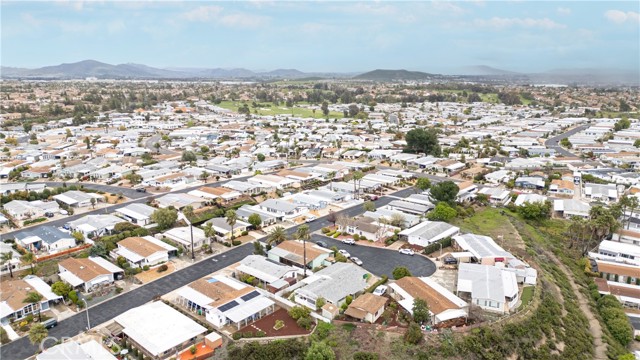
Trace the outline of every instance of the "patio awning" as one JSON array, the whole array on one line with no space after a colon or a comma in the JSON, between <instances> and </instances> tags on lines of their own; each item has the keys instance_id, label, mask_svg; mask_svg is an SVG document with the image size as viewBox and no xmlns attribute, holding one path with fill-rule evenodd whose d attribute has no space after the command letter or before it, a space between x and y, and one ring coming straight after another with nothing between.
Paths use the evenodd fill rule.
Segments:
<instances>
[{"instance_id":1,"label":"patio awning","mask_svg":"<svg viewBox=\"0 0 640 360\"><path fill-rule=\"evenodd\" d=\"M233 322L237 323L250 317L275 304L272 300L263 296L259 296L239 305L234 307L230 310L224 313L225 316Z\"/></svg>"},{"instance_id":2,"label":"patio awning","mask_svg":"<svg viewBox=\"0 0 640 360\"><path fill-rule=\"evenodd\" d=\"M67 271L59 273L60 278L74 287L84 284L84 281L69 271Z\"/></svg>"},{"instance_id":3,"label":"patio awning","mask_svg":"<svg viewBox=\"0 0 640 360\"><path fill-rule=\"evenodd\" d=\"M209 304L214 303L214 300L210 298L195 290L188 286L182 288L178 290L178 295L199 306L208 309L212 308Z\"/></svg>"},{"instance_id":4,"label":"patio awning","mask_svg":"<svg viewBox=\"0 0 640 360\"><path fill-rule=\"evenodd\" d=\"M106 328L112 336L118 336L121 334L122 334L124 328L121 325L114 321L110 324L106 326Z\"/></svg>"}]
</instances>

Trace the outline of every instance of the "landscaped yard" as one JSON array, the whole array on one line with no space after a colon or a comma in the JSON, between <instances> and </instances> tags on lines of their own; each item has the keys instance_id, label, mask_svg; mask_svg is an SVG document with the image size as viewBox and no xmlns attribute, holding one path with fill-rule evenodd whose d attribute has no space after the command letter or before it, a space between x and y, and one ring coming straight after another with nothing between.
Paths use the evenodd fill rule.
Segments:
<instances>
[{"instance_id":1,"label":"landscaped yard","mask_svg":"<svg viewBox=\"0 0 640 360\"><path fill-rule=\"evenodd\" d=\"M294 319L293 320L285 309L278 309L273 313L263 317L257 321L239 330L239 332L244 334L249 333L255 334L259 331L264 332L266 337L297 335L305 335L311 333L313 329L307 330L299 326ZM280 320L284 322L284 326L278 330L273 329L277 320Z\"/></svg>"},{"instance_id":2,"label":"landscaped yard","mask_svg":"<svg viewBox=\"0 0 640 360\"><path fill-rule=\"evenodd\" d=\"M160 272L157 271L158 267L155 267L148 270L135 275L136 278L144 284L154 280L172 273L176 270L175 264L171 262L167 262L166 264L168 268L166 271Z\"/></svg>"},{"instance_id":3,"label":"landscaped yard","mask_svg":"<svg viewBox=\"0 0 640 360\"><path fill-rule=\"evenodd\" d=\"M500 245L506 248L516 247L524 250L524 245L518 233L509 220L507 215L501 215L505 210L490 207L478 208L472 217L464 218L455 218L451 223L459 227L462 232L468 232L476 234L489 236Z\"/></svg>"},{"instance_id":4,"label":"landscaped yard","mask_svg":"<svg viewBox=\"0 0 640 360\"><path fill-rule=\"evenodd\" d=\"M533 297L534 293L534 287L532 286L528 286L523 288L521 296L521 304L519 308L519 310L521 310L525 308L531 301Z\"/></svg>"}]
</instances>

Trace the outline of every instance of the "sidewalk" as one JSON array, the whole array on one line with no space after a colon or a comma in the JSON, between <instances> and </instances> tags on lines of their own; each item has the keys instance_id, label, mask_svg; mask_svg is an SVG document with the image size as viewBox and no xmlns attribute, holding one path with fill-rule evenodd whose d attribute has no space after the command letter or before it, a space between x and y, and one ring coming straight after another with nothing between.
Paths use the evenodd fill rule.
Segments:
<instances>
[{"instance_id":1,"label":"sidewalk","mask_svg":"<svg viewBox=\"0 0 640 360\"><path fill-rule=\"evenodd\" d=\"M2 325L2 327L6 332L11 342L12 341L20 338L20 336L12 329L10 325Z\"/></svg>"}]
</instances>

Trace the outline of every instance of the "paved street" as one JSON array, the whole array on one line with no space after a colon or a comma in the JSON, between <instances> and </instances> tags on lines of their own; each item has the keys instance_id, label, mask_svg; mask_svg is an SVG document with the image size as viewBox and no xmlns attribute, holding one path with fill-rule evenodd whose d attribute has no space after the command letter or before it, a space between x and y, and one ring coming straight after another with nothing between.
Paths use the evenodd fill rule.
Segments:
<instances>
[{"instance_id":1,"label":"paved street","mask_svg":"<svg viewBox=\"0 0 640 360\"><path fill-rule=\"evenodd\" d=\"M129 188L110 185L106 185L93 183L77 182L66 182L67 186L82 186L85 188L100 191L107 193L112 193L117 194L122 193L126 197L133 199L137 199L149 196L149 194L141 192L137 192L136 190ZM63 187L64 182L37 181L36 183L44 183L50 188Z\"/></svg>"},{"instance_id":2,"label":"paved street","mask_svg":"<svg viewBox=\"0 0 640 360\"><path fill-rule=\"evenodd\" d=\"M545 141L545 145L547 148L554 149L559 155L567 157L575 157L575 154L563 148L559 144L560 140L561 140L577 133L591 126L590 124L585 124L570 130L566 132L556 136L550 138Z\"/></svg>"},{"instance_id":3,"label":"paved street","mask_svg":"<svg viewBox=\"0 0 640 360\"><path fill-rule=\"evenodd\" d=\"M206 275L219 270L240 260L253 252L253 246L250 242L221 254L205 260L171 274L156 281L144 285L134 290L97 305L89 309L90 319L92 326L108 321L129 309L143 304L150 301L156 296L165 294L172 291ZM416 257L405 256L389 250L355 246L347 248L351 251L354 247L354 254L361 255L366 269L377 275L389 274L397 264L406 264L415 275L430 274L435 270L435 265L427 259L420 260ZM4 360L23 359L33 355L37 349L29 341L27 336L0 347L0 358ZM75 336L86 329L86 313L82 312L60 322L58 326L50 331L50 336L58 338ZM340 211L336 214L353 217L364 212L362 205ZM311 231L315 231L330 224L324 216L309 224ZM404 197L416 192L412 188L407 188L396 192L390 195ZM394 199L385 195L375 201L377 207L387 204ZM297 230L298 226L288 229L287 233L292 234ZM143 202L152 197L136 199L134 202ZM73 216L62 220L60 225L71 220ZM177 191L182 192L188 192L193 188ZM98 211L103 212L103 208Z\"/></svg>"}]
</instances>

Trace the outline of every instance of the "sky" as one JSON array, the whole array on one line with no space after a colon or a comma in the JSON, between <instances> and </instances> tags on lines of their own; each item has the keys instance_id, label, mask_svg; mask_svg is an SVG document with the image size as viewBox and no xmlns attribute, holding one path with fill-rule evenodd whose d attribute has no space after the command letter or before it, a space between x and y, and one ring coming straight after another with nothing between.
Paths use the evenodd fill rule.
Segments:
<instances>
[{"instance_id":1,"label":"sky","mask_svg":"<svg viewBox=\"0 0 640 360\"><path fill-rule=\"evenodd\" d=\"M407 1L375 1L357 2L335 1L73 1L0 1L1 28L0 61L3 66L32 68L91 59L113 64L136 63L157 67L246 68L255 71L292 68L308 72L358 72L376 69L405 69L438 73L453 73L468 66L484 65L517 72L540 72L555 69L607 68L639 71L640 65L640 3L636 1Z\"/></svg>"}]
</instances>

